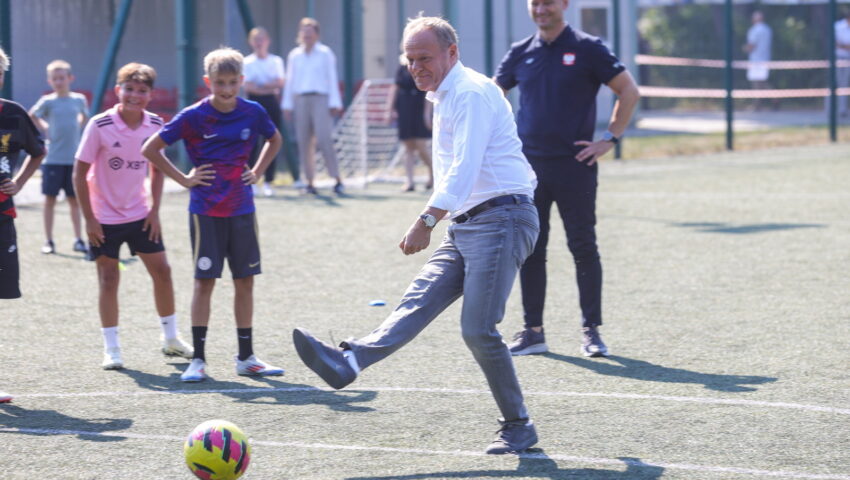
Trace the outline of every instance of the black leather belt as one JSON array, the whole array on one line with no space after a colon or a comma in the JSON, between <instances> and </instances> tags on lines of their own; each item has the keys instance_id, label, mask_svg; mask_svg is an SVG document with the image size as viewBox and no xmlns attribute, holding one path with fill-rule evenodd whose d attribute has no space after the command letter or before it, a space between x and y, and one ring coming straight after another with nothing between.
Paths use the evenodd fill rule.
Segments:
<instances>
[{"instance_id":1,"label":"black leather belt","mask_svg":"<svg viewBox=\"0 0 850 480\"><path fill-rule=\"evenodd\" d=\"M454 223L463 223L469 220L475 216L498 206L517 204L533 204L533 200L528 195L514 194L495 197L471 208L466 212L458 216L453 219Z\"/></svg>"}]
</instances>

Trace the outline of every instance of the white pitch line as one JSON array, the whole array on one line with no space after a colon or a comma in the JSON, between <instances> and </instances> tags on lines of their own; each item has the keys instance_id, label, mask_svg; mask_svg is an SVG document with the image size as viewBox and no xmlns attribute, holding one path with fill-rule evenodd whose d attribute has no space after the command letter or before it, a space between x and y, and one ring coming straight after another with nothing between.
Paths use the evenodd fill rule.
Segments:
<instances>
[{"instance_id":1,"label":"white pitch line","mask_svg":"<svg viewBox=\"0 0 850 480\"><path fill-rule=\"evenodd\" d=\"M552 454L523 453L516 456L529 459L556 460L573 463L618 466L630 466L642 468L655 468L715 473L818 480L850 480L850 476L839 474L819 474L803 472L779 471L734 467L654 462L626 459L615 459ZM474 451L450 450L431 450L421 449L311 443L266 441L253 439L249 440L254 445L306 449L361 451L371 452L468 457L488 457L486 453ZM149 440L162 440L180 442L184 441L185 437L165 435L151 435L126 432L98 432L52 429L7 428L0 426L0 432L45 435L70 435Z\"/></svg>"},{"instance_id":2,"label":"white pitch line","mask_svg":"<svg viewBox=\"0 0 850 480\"><path fill-rule=\"evenodd\" d=\"M691 403L733 405L742 406L792 409L846 415L850 415L850 409L825 406L782 402L773 402L753 400L640 394L591 392L576 392L564 391L560 392L528 391L523 394L527 396L597 397L618 399L651 400ZM118 392L41 393L15 394L15 398L63 398L86 397L139 396L156 395L209 394L223 394L291 392L332 392L337 391L328 388L306 387L284 387L282 388L247 388L239 389L173 390ZM406 392L467 395L490 395L490 390L395 387L372 387L364 386L353 389L338 391L357 393L365 391L390 392Z\"/></svg>"}]
</instances>

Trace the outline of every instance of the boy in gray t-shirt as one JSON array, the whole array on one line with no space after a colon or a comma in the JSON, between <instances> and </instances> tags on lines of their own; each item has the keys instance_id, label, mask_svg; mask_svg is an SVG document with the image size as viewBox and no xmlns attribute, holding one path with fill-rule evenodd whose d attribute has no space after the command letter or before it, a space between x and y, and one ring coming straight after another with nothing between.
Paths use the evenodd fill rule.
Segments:
<instances>
[{"instance_id":1,"label":"boy in gray t-shirt","mask_svg":"<svg viewBox=\"0 0 850 480\"><path fill-rule=\"evenodd\" d=\"M69 62L56 60L47 65L47 80L54 92L41 97L29 112L31 117L47 140L48 150L47 157L42 167L42 192L45 196L44 213L44 222L46 242L40 251L45 254L54 253L53 224L56 200L60 190L64 190L69 206L75 237L73 251L86 252L87 248L81 238L80 211L73 188L72 177L75 153L79 144L82 128L87 120L87 102L84 95L70 91L70 86L74 79Z\"/></svg>"}]
</instances>

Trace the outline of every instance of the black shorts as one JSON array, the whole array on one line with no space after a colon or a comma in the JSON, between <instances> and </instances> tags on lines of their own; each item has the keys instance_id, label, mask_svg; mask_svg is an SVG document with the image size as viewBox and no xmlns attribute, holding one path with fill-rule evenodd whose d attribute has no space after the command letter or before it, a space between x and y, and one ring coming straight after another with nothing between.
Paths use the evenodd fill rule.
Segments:
<instances>
[{"instance_id":1,"label":"black shorts","mask_svg":"<svg viewBox=\"0 0 850 480\"><path fill-rule=\"evenodd\" d=\"M102 225L105 240L100 247L90 246L89 259L95 259L102 254L110 258L119 259L119 253L121 245L126 242L130 250L131 255L135 255L139 252L145 254L163 252L165 248L161 237L159 242L154 242L149 239L149 232L143 230L145 219L123 224L109 225Z\"/></svg>"},{"instance_id":2,"label":"black shorts","mask_svg":"<svg viewBox=\"0 0 850 480\"><path fill-rule=\"evenodd\" d=\"M5 299L12 299L21 297L21 293L19 287L19 264L16 237L16 231L13 218L4 215L0 215L0 298Z\"/></svg>"},{"instance_id":3,"label":"black shorts","mask_svg":"<svg viewBox=\"0 0 850 480\"><path fill-rule=\"evenodd\" d=\"M196 279L221 278L225 257L234 279L243 278L261 273L257 223L255 213L243 215L231 217L217 217L195 214L190 214L190 235Z\"/></svg>"},{"instance_id":4,"label":"black shorts","mask_svg":"<svg viewBox=\"0 0 850 480\"><path fill-rule=\"evenodd\" d=\"M75 197L73 185L73 165L42 165L42 194L48 196L58 196L60 190L64 190L66 197Z\"/></svg>"}]
</instances>

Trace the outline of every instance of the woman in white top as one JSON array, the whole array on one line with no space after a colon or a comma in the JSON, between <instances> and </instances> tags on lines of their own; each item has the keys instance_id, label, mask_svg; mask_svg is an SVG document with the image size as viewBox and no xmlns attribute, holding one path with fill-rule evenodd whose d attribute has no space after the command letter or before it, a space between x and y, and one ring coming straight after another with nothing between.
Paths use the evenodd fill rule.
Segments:
<instances>
[{"instance_id":1,"label":"woman in white top","mask_svg":"<svg viewBox=\"0 0 850 480\"><path fill-rule=\"evenodd\" d=\"M248 99L260 103L266 110L277 128L282 131L282 117L279 105L285 77L283 59L279 56L269 53L270 37L266 29L262 27L255 27L250 31L248 40L253 52L244 59L244 86ZM263 189L265 196L273 195L272 183L276 172L276 162L274 159L266 171ZM299 180L299 170L296 162L287 162L295 182ZM251 157L251 166L255 163L259 153L259 145L254 148Z\"/></svg>"}]
</instances>

